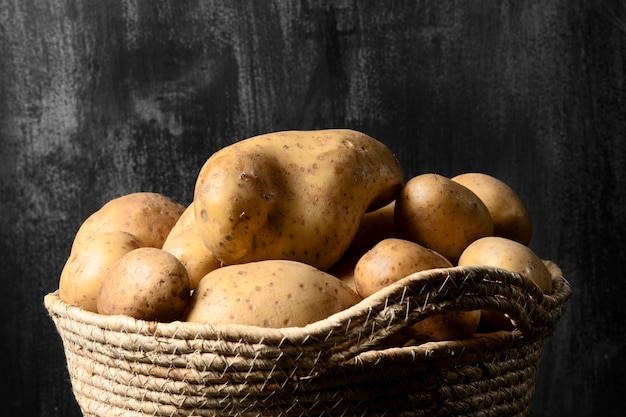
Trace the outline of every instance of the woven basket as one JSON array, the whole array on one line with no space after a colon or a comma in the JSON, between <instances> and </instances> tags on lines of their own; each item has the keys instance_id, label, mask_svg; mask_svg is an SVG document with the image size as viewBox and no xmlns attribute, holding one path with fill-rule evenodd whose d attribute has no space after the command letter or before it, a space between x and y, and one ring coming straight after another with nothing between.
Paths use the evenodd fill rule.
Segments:
<instances>
[{"instance_id":1,"label":"woven basket","mask_svg":"<svg viewBox=\"0 0 626 417\"><path fill-rule=\"evenodd\" d=\"M458 267L415 273L369 297L354 307L302 328L269 329L240 325L211 326L194 323L155 323L119 316L103 316L63 303L56 292L45 296L45 304L62 338L74 393L84 416L463 416L523 416L528 415L544 344L564 310L570 294L570 287L555 264L546 262L553 276L553 295L546 296L531 282L516 274L489 267ZM518 329L480 334L465 340L426 343L412 346L383 348L386 340L417 321L443 311L489 309L508 313Z\"/></svg>"}]
</instances>

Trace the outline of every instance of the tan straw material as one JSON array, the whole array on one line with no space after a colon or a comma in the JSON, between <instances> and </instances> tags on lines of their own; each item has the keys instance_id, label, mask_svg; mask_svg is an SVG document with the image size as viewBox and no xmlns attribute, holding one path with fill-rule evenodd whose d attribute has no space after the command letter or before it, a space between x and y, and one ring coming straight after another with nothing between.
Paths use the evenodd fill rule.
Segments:
<instances>
[{"instance_id":1,"label":"tan straw material","mask_svg":"<svg viewBox=\"0 0 626 417\"><path fill-rule=\"evenodd\" d=\"M242 325L211 326L194 323L155 323L119 316L105 316L85 311L60 300L57 292L46 295L44 301L62 339L74 394L84 415L101 417L124 416L422 416L528 416L544 342L563 313L570 295L570 287L555 264L546 262L553 276L553 294L546 296L530 281L516 274L489 267L459 267L418 272L369 297L354 307L302 328L269 329ZM426 343L402 347L383 348L387 339L420 320L444 310L496 310L508 314L516 324L517 330L479 334L465 340Z\"/></svg>"}]
</instances>

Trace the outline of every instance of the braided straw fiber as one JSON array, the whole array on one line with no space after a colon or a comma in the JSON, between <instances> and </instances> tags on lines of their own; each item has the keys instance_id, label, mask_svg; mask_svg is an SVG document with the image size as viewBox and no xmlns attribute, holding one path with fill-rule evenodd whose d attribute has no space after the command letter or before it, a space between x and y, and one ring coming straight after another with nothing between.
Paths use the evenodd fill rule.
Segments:
<instances>
[{"instance_id":1,"label":"braided straw fiber","mask_svg":"<svg viewBox=\"0 0 626 417\"><path fill-rule=\"evenodd\" d=\"M123 316L105 316L85 311L61 301L57 292L46 295L44 302L62 338L74 394L85 416L264 416L523 416L528 414L544 343L562 314L570 294L570 288L557 266L547 261L553 276L554 293L546 296L530 281L516 274L489 267L462 267L425 271L411 275L367 298L357 305L323 320L301 328L268 329L241 325L212 326L195 323L159 323L142 321ZM411 346L384 348L385 340L418 321L440 311L490 309L507 313L515 322L517 330L481 334L465 340L425 343Z\"/></svg>"}]
</instances>

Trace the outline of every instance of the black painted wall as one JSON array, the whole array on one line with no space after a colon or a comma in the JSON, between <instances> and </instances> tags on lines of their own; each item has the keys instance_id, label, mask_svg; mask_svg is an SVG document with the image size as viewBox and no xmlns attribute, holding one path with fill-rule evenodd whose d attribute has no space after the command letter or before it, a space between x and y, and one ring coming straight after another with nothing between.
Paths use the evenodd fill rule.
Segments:
<instances>
[{"instance_id":1,"label":"black painted wall","mask_svg":"<svg viewBox=\"0 0 626 417\"><path fill-rule=\"evenodd\" d=\"M0 147L1 371L0 411L2 415L37 416L79 416L65 368L61 342L43 306L43 295L55 289L75 231L86 217L111 198L134 191L159 191L185 204L190 201L195 177L205 159L215 150L240 139L274 130L347 127L363 131L384 142L397 153L408 177L429 171L451 176L466 171L485 171L510 183L526 201L534 218L535 232L531 247L541 256L558 262L575 291L567 312L547 346L536 391L532 416L618 416L622 410L623 374L626 370L625 251L626 7L621 0L456 0L443 2L431 0L361 2L354 0L243 1L57 0L0 1Z\"/></svg>"}]
</instances>

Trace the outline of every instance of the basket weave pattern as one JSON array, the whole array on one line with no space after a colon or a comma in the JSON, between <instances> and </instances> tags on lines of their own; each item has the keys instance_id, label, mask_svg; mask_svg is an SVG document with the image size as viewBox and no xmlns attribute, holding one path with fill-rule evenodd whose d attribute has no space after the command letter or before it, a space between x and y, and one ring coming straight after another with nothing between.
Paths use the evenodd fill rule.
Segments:
<instances>
[{"instance_id":1,"label":"basket weave pattern","mask_svg":"<svg viewBox=\"0 0 626 417\"><path fill-rule=\"evenodd\" d=\"M323 320L301 328L268 329L241 325L212 326L195 323L155 323L119 316L105 316L85 311L61 301L57 292L46 295L44 301L62 339L74 394L85 416L434 416L523 416L528 414L544 343L563 313L570 295L570 288L557 266L546 262L553 275L554 293L546 297L534 284L516 274L489 267L459 267L415 273L367 298L357 305ZM518 329L483 334L464 340L426 343L412 346L384 348L385 341L418 321L444 311L487 309L508 313Z\"/></svg>"}]
</instances>

